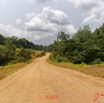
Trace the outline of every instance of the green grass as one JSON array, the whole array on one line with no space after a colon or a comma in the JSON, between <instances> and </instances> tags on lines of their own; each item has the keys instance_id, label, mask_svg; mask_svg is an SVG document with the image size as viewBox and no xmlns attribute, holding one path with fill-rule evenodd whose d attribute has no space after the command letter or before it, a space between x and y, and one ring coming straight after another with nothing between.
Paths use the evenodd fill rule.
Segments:
<instances>
[{"instance_id":1,"label":"green grass","mask_svg":"<svg viewBox=\"0 0 104 103\"><path fill-rule=\"evenodd\" d=\"M53 61L49 59L47 61L52 64L56 65L57 66L66 68L79 71L84 73L92 75L92 76L104 78L104 63L102 64L91 65L83 64L75 64L68 62L61 62L59 63L55 61Z\"/></svg>"},{"instance_id":2,"label":"green grass","mask_svg":"<svg viewBox=\"0 0 104 103\"><path fill-rule=\"evenodd\" d=\"M28 62L24 63L11 64L11 65L4 66L0 66L0 80L15 72L19 70L17 69L20 69L25 66L32 61L32 60L37 58L38 57L43 56L43 53L45 52L41 51L35 51L35 55L33 59ZM45 55L45 54L44 53L44 55Z\"/></svg>"}]
</instances>

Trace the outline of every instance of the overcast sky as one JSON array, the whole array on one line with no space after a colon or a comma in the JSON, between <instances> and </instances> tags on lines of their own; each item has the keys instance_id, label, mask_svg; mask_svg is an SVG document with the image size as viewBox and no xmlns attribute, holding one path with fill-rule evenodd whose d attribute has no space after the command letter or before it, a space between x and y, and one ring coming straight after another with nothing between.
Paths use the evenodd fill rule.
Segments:
<instances>
[{"instance_id":1,"label":"overcast sky","mask_svg":"<svg viewBox=\"0 0 104 103\"><path fill-rule=\"evenodd\" d=\"M58 32L63 31L70 34L71 35L73 35L81 26L89 24L92 29L93 30L98 27L102 25L104 22L104 0L0 0L0 33L5 36L15 36L21 38L25 38L32 42L36 44L45 44L47 45L53 42L56 37L58 33Z\"/></svg>"}]
</instances>

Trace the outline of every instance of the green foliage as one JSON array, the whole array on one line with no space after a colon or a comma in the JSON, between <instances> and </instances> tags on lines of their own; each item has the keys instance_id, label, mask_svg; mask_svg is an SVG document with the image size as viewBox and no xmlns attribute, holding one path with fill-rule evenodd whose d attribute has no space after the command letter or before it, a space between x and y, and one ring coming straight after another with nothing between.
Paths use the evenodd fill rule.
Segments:
<instances>
[{"instance_id":1,"label":"green foliage","mask_svg":"<svg viewBox=\"0 0 104 103\"><path fill-rule=\"evenodd\" d=\"M70 37L69 35L64 33L65 32L61 32L58 34L57 41L54 42L52 46L52 49L53 53L51 57L53 60L57 60L59 62L65 61L64 60L65 57L66 61L69 61L76 64L86 63L87 64L96 64L104 62L104 24L99 28L97 28L92 34L90 27L88 26L84 26L84 27L79 29L77 33L76 32L70 40L69 36Z\"/></svg>"},{"instance_id":2,"label":"green foliage","mask_svg":"<svg viewBox=\"0 0 104 103\"><path fill-rule=\"evenodd\" d=\"M99 58L95 59L92 63L93 64L102 64L104 62Z\"/></svg>"},{"instance_id":3,"label":"green foliage","mask_svg":"<svg viewBox=\"0 0 104 103\"><path fill-rule=\"evenodd\" d=\"M7 40L5 46L0 47L0 65L6 65L10 62L9 61L14 59L14 57L16 49L15 45L11 44L13 43L9 41L7 43Z\"/></svg>"},{"instance_id":4,"label":"green foliage","mask_svg":"<svg viewBox=\"0 0 104 103\"><path fill-rule=\"evenodd\" d=\"M85 43L87 41L92 38L91 31L89 26L84 26L83 29L80 28L77 33L73 36L73 40L75 40L81 43Z\"/></svg>"},{"instance_id":5,"label":"green foliage","mask_svg":"<svg viewBox=\"0 0 104 103\"><path fill-rule=\"evenodd\" d=\"M31 60L31 54L30 50L24 49L25 48L21 49L20 50L17 55L18 58L17 59L18 62L24 62L29 61L30 58Z\"/></svg>"},{"instance_id":6,"label":"green foliage","mask_svg":"<svg viewBox=\"0 0 104 103\"><path fill-rule=\"evenodd\" d=\"M17 39L19 38L12 36L14 37L4 37L4 36L0 34L0 66L4 66L9 64L13 64L23 62L28 62L30 59L35 57L36 56L35 54L35 50L43 50L44 48L44 46L42 45L35 45L31 42L30 42L24 38Z\"/></svg>"},{"instance_id":7,"label":"green foliage","mask_svg":"<svg viewBox=\"0 0 104 103\"><path fill-rule=\"evenodd\" d=\"M58 52L58 55L62 57L66 57L67 49L68 44L67 46L67 44L69 40L69 35L64 33L65 32L61 32L58 34L57 41L55 41L52 47L53 47L53 52L55 53L53 53L55 57L57 54Z\"/></svg>"},{"instance_id":8,"label":"green foliage","mask_svg":"<svg viewBox=\"0 0 104 103\"><path fill-rule=\"evenodd\" d=\"M8 43L8 42L12 42L13 44L14 45L18 48L25 48L29 49L42 50L46 50L46 47L48 50L47 46L40 45L36 45L24 38L18 38L14 36L12 37L4 37L4 36L0 34L0 45L4 45Z\"/></svg>"},{"instance_id":9,"label":"green foliage","mask_svg":"<svg viewBox=\"0 0 104 103\"><path fill-rule=\"evenodd\" d=\"M3 44L4 42L4 38L0 33L0 44Z\"/></svg>"}]
</instances>

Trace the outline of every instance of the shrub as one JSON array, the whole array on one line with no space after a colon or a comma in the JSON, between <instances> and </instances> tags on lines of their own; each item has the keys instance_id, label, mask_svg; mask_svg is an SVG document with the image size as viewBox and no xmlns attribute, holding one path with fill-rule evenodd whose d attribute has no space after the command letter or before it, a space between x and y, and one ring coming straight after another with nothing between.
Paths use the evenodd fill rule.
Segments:
<instances>
[{"instance_id":1,"label":"shrub","mask_svg":"<svg viewBox=\"0 0 104 103\"><path fill-rule=\"evenodd\" d=\"M93 64L102 64L104 62L99 58L95 59L92 63Z\"/></svg>"}]
</instances>

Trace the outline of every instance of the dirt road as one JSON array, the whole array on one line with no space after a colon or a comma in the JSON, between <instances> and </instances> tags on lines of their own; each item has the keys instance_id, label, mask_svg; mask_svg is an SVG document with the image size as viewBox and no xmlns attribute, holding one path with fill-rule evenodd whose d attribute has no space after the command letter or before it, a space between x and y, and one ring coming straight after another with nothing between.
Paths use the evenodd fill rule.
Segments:
<instances>
[{"instance_id":1,"label":"dirt road","mask_svg":"<svg viewBox=\"0 0 104 103\"><path fill-rule=\"evenodd\" d=\"M46 62L46 58L47 58L49 54L46 55L46 56L39 58L33 61L33 62L17 72L0 81L0 103L104 103L104 80L102 79L92 77L76 71L62 68L51 65ZM95 96L96 94L96 98Z\"/></svg>"}]
</instances>

